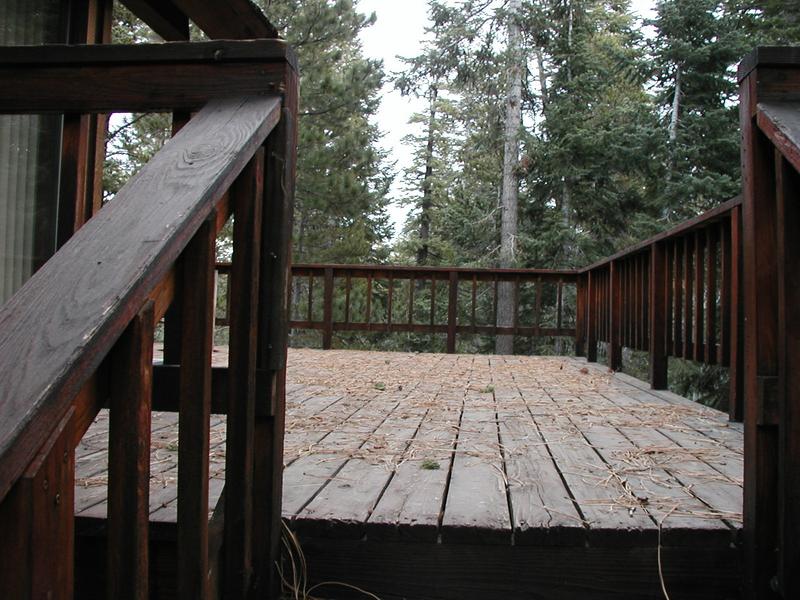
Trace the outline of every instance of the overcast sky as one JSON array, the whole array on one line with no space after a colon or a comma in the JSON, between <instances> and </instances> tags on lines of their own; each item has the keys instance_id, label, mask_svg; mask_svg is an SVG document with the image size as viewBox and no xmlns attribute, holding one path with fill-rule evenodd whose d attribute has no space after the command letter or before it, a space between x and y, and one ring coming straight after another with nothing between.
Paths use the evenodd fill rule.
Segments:
<instances>
[{"instance_id":1,"label":"overcast sky","mask_svg":"<svg viewBox=\"0 0 800 600\"><path fill-rule=\"evenodd\" d=\"M427 21L427 0L359 0L359 11L368 14L375 11L377 18L376 23L361 34L366 57L383 59L387 76L402 69L398 56L412 57L419 53ZM382 93L382 104L376 121L384 136L382 146L389 151L390 160L397 162L396 169L398 174L392 192L393 200L400 195L402 170L410 161L410 150L402 145L402 138L413 130L408 121L411 115L424 109L424 103L402 96L394 90L391 83L387 83ZM655 0L632 0L633 10L642 16L651 16ZM401 206L393 205L390 210L395 226L396 234L400 232L406 211Z\"/></svg>"}]
</instances>

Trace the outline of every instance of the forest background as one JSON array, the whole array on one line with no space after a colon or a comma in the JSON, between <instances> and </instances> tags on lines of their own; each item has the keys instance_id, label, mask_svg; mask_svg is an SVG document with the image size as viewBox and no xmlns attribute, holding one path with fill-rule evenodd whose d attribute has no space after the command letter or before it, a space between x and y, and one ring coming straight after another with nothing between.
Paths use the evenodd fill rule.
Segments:
<instances>
[{"instance_id":1,"label":"forest background","mask_svg":"<svg viewBox=\"0 0 800 600\"><path fill-rule=\"evenodd\" d=\"M386 72L381 61L365 57L359 34L374 24L375 14L362 14L357 0L260 0L264 11L297 51L301 68L301 103L293 245L294 262L411 264L484 267L567 268L584 266L728 200L740 191L738 104L735 66L756 45L796 43L800 38L800 0L659 0L652 19L638 18L627 0L429 0L427 38L415 55L404 57L402 72ZM115 117L108 135L105 188L108 199L171 135L169 115L133 115ZM382 132L376 119L382 86L389 80L402 93L422 100L426 109L412 117L419 133L403 139L413 155L410 166L400 171L380 143ZM726 371L677 362L670 365L670 388L711 404L724 402ZM353 335L336 340L343 347L419 350L434 349L442 342L420 334ZM547 339L534 344L477 338L470 341L468 351L566 352L570 345ZM115 42L154 42L155 35L116 2ZM390 203L403 203L409 216L396 232L389 215ZM646 358L626 351L624 363L633 374L645 373ZM314 343L306 335L294 333L292 344ZM221 239L219 257L230 257L230 245Z\"/></svg>"}]
</instances>

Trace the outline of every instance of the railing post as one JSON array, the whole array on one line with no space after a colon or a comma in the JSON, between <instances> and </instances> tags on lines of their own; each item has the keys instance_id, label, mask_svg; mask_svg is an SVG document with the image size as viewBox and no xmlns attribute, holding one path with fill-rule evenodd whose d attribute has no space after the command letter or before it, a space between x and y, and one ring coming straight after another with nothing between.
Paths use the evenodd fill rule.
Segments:
<instances>
[{"instance_id":1,"label":"railing post","mask_svg":"<svg viewBox=\"0 0 800 600\"><path fill-rule=\"evenodd\" d=\"M254 451L253 596L278 598L280 582L276 567L280 558L283 451L285 423L285 387L288 331L288 296L291 277L291 242L294 190L296 166L298 81L295 73L287 68L284 102L280 121L268 139L266 146L265 192L263 212L260 288L259 296L256 413Z\"/></svg>"},{"instance_id":2,"label":"railing post","mask_svg":"<svg viewBox=\"0 0 800 600\"><path fill-rule=\"evenodd\" d=\"M773 148L756 122L763 77L767 83L777 75L784 78L788 71L786 67L772 68L768 65L762 70L757 54L754 68L743 74L740 68L740 123L742 135L744 310L744 494L745 596L759 600L780 597L778 590L783 587L779 571L780 542L778 512L784 509L786 500L780 488L778 422L772 408L777 405L778 375L778 260L776 239L777 227ZM782 91L797 94L797 88L791 89L791 82L796 81L796 66ZM773 98L781 93L773 90Z\"/></svg>"},{"instance_id":3,"label":"railing post","mask_svg":"<svg viewBox=\"0 0 800 600\"><path fill-rule=\"evenodd\" d=\"M322 347L327 350L332 348L333 324L333 290L334 284L333 269L330 267L326 267L324 273L323 319L323 340Z\"/></svg>"},{"instance_id":4,"label":"railing post","mask_svg":"<svg viewBox=\"0 0 800 600\"><path fill-rule=\"evenodd\" d=\"M598 295L597 277L595 271L588 271L587 302L588 306L586 328L587 333L586 337L587 341L586 356L588 362L597 362L597 333Z\"/></svg>"},{"instance_id":5,"label":"railing post","mask_svg":"<svg viewBox=\"0 0 800 600\"><path fill-rule=\"evenodd\" d=\"M614 260L610 262L609 301L609 331L608 366L611 371L619 371L622 366L622 360L620 336L621 326L621 286L619 266L618 262Z\"/></svg>"},{"instance_id":6,"label":"railing post","mask_svg":"<svg viewBox=\"0 0 800 600\"><path fill-rule=\"evenodd\" d=\"M453 354L456 350L457 312L458 294L458 273L455 271L450 271L449 276L448 318L447 325L447 353Z\"/></svg>"},{"instance_id":7,"label":"railing post","mask_svg":"<svg viewBox=\"0 0 800 600\"><path fill-rule=\"evenodd\" d=\"M649 328L650 380L652 389L667 389L668 362L666 353L667 325L668 321L666 314L668 303L669 284L667 280L667 256L664 243L656 242L650 246L649 308Z\"/></svg>"}]
</instances>

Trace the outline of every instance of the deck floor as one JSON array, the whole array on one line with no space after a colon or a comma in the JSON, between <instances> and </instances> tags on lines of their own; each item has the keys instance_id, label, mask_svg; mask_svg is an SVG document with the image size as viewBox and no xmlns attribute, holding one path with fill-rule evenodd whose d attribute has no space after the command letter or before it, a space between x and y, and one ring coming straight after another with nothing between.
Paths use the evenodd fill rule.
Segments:
<instances>
[{"instance_id":1,"label":"deck floor","mask_svg":"<svg viewBox=\"0 0 800 600\"><path fill-rule=\"evenodd\" d=\"M400 550L427 544L468 548L494 546L647 548L676 547L731 548L741 529L742 483L742 430L723 414L667 392L652 392L640 381L573 358L292 350L289 355L283 510L293 529L314 548L323 548L326 538L346 544L380 544ZM176 521L177 424L175 414L156 413L153 419L151 520ZM105 517L107 414L102 412L77 449L76 514L87 517ZM213 417L211 450L213 507L224 483L224 417ZM226 361L224 348L215 354L218 364Z\"/></svg>"}]
</instances>

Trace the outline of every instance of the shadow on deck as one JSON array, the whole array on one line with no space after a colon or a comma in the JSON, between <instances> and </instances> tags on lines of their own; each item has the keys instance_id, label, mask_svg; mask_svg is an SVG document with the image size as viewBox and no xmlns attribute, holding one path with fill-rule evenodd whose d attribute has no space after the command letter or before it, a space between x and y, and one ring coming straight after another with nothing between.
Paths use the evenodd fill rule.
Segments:
<instances>
[{"instance_id":1,"label":"shadow on deck","mask_svg":"<svg viewBox=\"0 0 800 600\"><path fill-rule=\"evenodd\" d=\"M335 580L371 590L381 598L663 598L659 572L669 593L678 598L737 598L742 494L742 431L724 415L667 392L652 392L642 382L575 358L388 353L291 349L288 375L283 514L304 552L311 583ZM151 519L167 541L176 518L177 426L174 413L154 414L151 489ZM105 465L106 423L103 412L78 449L76 511L84 536L105 517ZM212 421L211 511L224 484L224 417ZM327 597L346 597L349 592L335 586L314 592ZM225 349L217 349L216 362L226 362ZM293 562L288 559L283 566L289 580Z\"/></svg>"}]
</instances>

